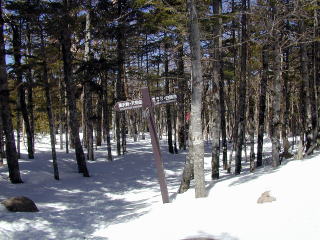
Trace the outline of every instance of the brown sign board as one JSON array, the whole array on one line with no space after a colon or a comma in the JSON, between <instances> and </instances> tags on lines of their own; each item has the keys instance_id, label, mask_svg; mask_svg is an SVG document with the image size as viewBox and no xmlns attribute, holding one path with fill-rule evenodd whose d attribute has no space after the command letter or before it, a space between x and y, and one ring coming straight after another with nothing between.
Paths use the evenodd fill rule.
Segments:
<instances>
[{"instance_id":1,"label":"brown sign board","mask_svg":"<svg viewBox=\"0 0 320 240\"><path fill-rule=\"evenodd\" d=\"M116 103L114 107L116 111L120 111L129 110L137 108L142 108L142 99L134 99L136 100L121 101ZM154 105L156 105L170 103L175 102L177 99L177 95L173 94L173 95L162 96L152 97L153 106Z\"/></svg>"}]
</instances>

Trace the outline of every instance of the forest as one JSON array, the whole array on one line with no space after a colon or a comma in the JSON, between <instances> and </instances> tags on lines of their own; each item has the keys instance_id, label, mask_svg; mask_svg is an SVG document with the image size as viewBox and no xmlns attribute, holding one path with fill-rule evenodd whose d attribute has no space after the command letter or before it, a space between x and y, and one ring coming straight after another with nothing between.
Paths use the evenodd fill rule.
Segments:
<instances>
[{"instance_id":1,"label":"forest","mask_svg":"<svg viewBox=\"0 0 320 240\"><path fill-rule=\"evenodd\" d=\"M59 180L59 155L56 148L74 152L78 171L85 177L90 177L86 161L95 161L95 152L104 142L108 147L105 156L108 161L113 161L111 141L115 142L117 156L125 155L128 151L126 142L128 138L138 141L145 138L148 128L141 109L115 111L114 105L120 101L141 99L141 87L148 87L151 96L157 97L176 94L177 103L154 106L154 116L159 139L167 139L167 152L174 154L188 150L179 192L183 194L190 186L191 179L195 180L196 197L205 197L204 168L204 142L211 142L211 179L218 179L221 171L237 175L241 173L243 164L248 162L253 173L259 167L267 165L277 168L285 158L295 157L299 159L311 154L318 146L320 75L320 42L319 20L320 0L186 0L0 0L0 166L7 160L10 182L23 183L20 173L19 162L22 141L26 142L29 160L35 158L35 141L38 135L50 135L54 179ZM262 152L265 137L271 138L272 153Z\"/></svg>"}]
</instances>

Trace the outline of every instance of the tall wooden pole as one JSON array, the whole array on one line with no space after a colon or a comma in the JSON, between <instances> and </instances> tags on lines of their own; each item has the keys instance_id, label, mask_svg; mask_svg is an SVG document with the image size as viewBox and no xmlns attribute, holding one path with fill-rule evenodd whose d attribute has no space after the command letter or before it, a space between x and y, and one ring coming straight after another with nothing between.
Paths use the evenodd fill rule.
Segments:
<instances>
[{"instance_id":1,"label":"tall wooden pole","mask_svg":"<svg viewBox=\"0 0 320 240\"><path fill-rule=\"evenodd\" d=\"M147 87L141 89L142 93L142 104L143 110L148 121L148 125L151 138L151 142L152 144L155 161L160 187L163 203L169 203L169 198L166 181L162 158L159 141L157 136L156 128L154 120L153 108L153 104L150 96L148 88Z\"/></svg>"}]
</instances>

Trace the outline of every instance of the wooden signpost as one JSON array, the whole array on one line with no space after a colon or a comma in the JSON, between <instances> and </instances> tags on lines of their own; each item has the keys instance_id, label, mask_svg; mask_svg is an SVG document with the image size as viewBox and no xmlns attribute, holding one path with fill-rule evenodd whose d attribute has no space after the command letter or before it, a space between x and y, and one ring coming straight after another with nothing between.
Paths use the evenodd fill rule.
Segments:
<instances>
[{"instance_id":1,"label":"wooden signpost","mask_svg":"<svg viewBox=\"0 0 320 240\"><path fill-rule=\"evenodd\" d=\"M154 118L153 106L161 104L171 103L176 101L177 97L176 95L172 95L156 97L151 98L147 87L141 88L142 95L142 99L133 100L117 102L115 105L115 109L118 111L128 110L138 108L143 108L143 115L148 121L148 126L151 138L151 140L155 161L162 198L163 203L169 203L169 198L165 176L162 157L160 149L159 139L158 138L155 125Z\"/></svg>"}]
</instances>

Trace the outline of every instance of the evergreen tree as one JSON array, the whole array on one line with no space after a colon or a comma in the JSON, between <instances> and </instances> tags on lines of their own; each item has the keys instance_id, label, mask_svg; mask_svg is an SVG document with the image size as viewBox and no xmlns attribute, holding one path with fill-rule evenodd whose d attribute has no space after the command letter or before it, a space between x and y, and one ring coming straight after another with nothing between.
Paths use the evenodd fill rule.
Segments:
<instances>
[{"instance_id":1,"label":"evergreen tree","mask_svg":"<svg viewBox=\"0 0 320 240\"><path fill-rule=\"evenodd\" d=\"M2 15L3 13L3 4L2 0L0 0L0 109L2 124L4 130L6 142L6 154L10 181L13 183L22 183L22 179L21 181L19 166L15 143L13 127L11 115L11 111L9 101L9 94L8 81L6 69L5 50L5 45L3 32L4 20Z\"/></svg>"}]
</instances>

